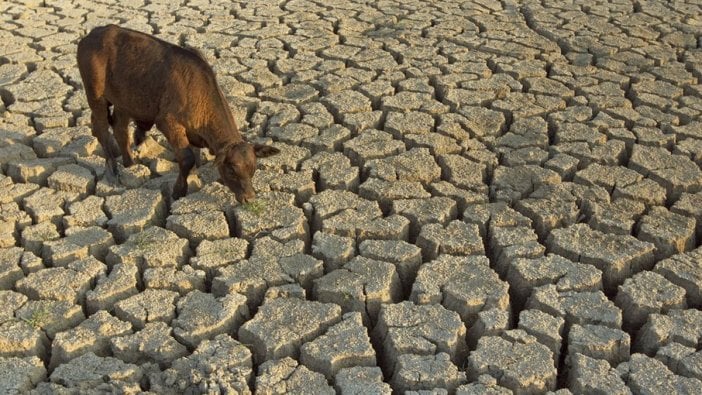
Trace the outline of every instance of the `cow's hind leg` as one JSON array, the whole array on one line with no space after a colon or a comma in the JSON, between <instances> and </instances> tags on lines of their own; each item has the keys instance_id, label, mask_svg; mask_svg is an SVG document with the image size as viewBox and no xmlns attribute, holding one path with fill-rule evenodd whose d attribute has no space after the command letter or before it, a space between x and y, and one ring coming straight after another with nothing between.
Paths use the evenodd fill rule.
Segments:
<instances>
[{"instance_id":1,"label":"cow's hind leg","mask_svg":"<svg viewBox=\"0 0 702 395\"><path fill-rule=\"evenodd\" d=\"M113 128L114 135L122 155L122 160L125 167L131 167L134 163L131 148L131 136L128 129L130 119L127 113L118 107L115 106L113 114L114 119Z\"/></svg>"},{"instance_id":2,"label":"cow's hind leg","mask_svg":"<svg viewBox=\"0 0 702 395\"><path fill-rule=\"evenodd\" d=\"M106 71L106 61L104 57L94 51L93 48L100 48L101 44L88 34L78 45L78 60L79 70L84 87L86 96L91 111L92 135L98 139L106 159L106 178L115 181L117 174L117 166L116 162L117 150L109 131L110 121L110 104L104 95L105 91Z\"/></svg>"},{"instance_id":3,"label":"cow's hind leg","mask_svg":"<svg viewBox=\"0 0 702 395\"><path fill-rule=\"evenodd\" d=\"M145 138L146 132L152 128L153 124L154 123L142 121L135 121L136 127L134 134L134 141L137 146L143 142Z\"/></svg>"},{"instance_id":4,"label":"cow's hind leg","mask_svg":"<svg viewBox=\"0 0 702 395\"><path fill-rule=\"evenodd\" d=\"M117 162L116 164L117 153L109 132L109 103L104 99L94 99L89 101L89 105L91 109L91 114L92 132L93 136L97 138L103 150L106 160L106 175L114 181L117 176Z\"/></svg>"}]
</instances>

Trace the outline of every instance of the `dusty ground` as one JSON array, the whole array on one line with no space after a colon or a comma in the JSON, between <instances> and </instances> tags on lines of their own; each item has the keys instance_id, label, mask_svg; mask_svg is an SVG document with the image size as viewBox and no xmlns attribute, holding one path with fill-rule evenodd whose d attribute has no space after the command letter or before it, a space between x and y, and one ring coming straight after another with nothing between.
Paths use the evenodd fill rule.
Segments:
<instances>
[{"instance_id":1,"label":"dusty ground","mask_svg":"<svg viewBox=\"0 0 702 395\"><path fill-rule=\"evenodd\" d=\"M173 393L383 393L428 390L438 393L630 393L702 393L702 122L702 7L698 1L248 1L193 0L174 6L172 1L53 1L5 0L0 9L0 393L59 393L95 391ZM155 129L137 150L139 165L121 171L118 184L105 183L103 154L90 132L90 118L75 61L76 41L94 26L113 22L202 50L212 66L247 138L277 145L283 154L260 161L255 180L259 199L241 207L218 182L208 154L190 178L190 195L174 203L169 196L177 169L168 145Z\"/></svg>"}]
</instances>

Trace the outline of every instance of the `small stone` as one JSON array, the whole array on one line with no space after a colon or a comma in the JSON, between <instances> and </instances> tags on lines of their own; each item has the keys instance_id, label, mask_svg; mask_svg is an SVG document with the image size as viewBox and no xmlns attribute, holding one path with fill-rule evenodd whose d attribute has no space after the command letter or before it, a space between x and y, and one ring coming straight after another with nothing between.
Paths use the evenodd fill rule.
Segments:
<instances>
[{"instance_id":1,"label":"small stone","mask_svg":"<svg viewBox=\"0 0 702 395\"><path fill-rule=\"evenodd\" d=\"M393 264L398 275L405 294L408 293L416 277L417 272L422 262L421 252L420 248L401 240L365 240L359 244L360 255L371 259L388 262Z\"/></svg>"},{"instance_id":2,"label":"small stone","mask_svg":"<svg viewBox=\"0 0 702 395\"><path fill-rule=\"evenodd\" d=\"M260 307L254 318L243 324L239 330L238 335L241 342L252 345L254 360L260 362L281 358L299 356L299 348L305 343L319 336L328 328L341 320L341 309L338 305L306 301L295 298L279 298L269 300Z\"/></svg>"},{"instance_id":3,"label":"small stone","mask_svg":"<svg viewBox=\"0 0 702 395\"><path fill-rule=\"evenodd\" d=\"M630 355L631 340L629 334L621 330L597 325L578 325L576 324L571 326L568 336L568 351L569 362L572 366L572 359L575 355L580 354L593 358L608 361L613 368L620 363L628 360Z\"/></svg>"},{"instance_id":4,"label":"small stone","mask_svg":"<svg viewBox=\"0 0 702 395\"><path fill-rule=\"evenodd\" d=\"M90 274L70 268L62 267L48 268L30 274L26 277L16 283L16 289L21 292L27 295L34 300L40 300L44 299L55 300L64 300L69 302L82 304L85 294L91 287L93 279Z\"/></svg>"},{"instance_id":5,"label":"small stone","mask_svg":"<svg viewBox=\"0 0 702 395\"><path fill-rule=\"evenodd\" d=\"M59 167L47 180L48 186L56 190L78 193L81 197L85 197L90 194L94 193L96 181L92 173L86 168L76 164L67 164Z\"/></svg>"},{"instance_id":6,"label":"small stone","mask_svg":"<svg viewBox=\"0 0 702 395\"><path fill-rule=\"evenodd\" d=\"M183 345L177 342L172 336L170 327L165 322L148 322L140 331L120 337L114 337L110 339L112 354L117 358L127 363L131 363L141 365L145 363L156 363L162 368L168 368L174 360L189 354L187 348Z\"/></svg>"},{"instance_id":7,"label":"small stone","mask_svg":"<svg viewBox=\"0 0 702 395\"><path fill-rule=\"evenodd\" d=\"M363 325L361 313L351 313L344 316L341 322L332 326L321 336L303 345L300 349L300 362L312 370L323 373L327 379L332 381L341 369L359 366L376 366L375 351L372 347L366 329ZM342 350L337 346L344 344Z\"/></svg>"},{"instance_id":8,"label":"small stone","mask_svg":"<svg viewBox=\"0 0 702 395\"><path fill-rule=\"evenodd\" d=\"M314 281L313 294L316 300L326 303L335 303L340 306L344 312L359 311L362 315L365 323L375 322L381 304L398 302L401 298L401 285L394 265L390 263L371 259L362 256L354 258L341 268L327 274Z\"/></svg>"},{"instance_id":9,"label":"small stone","mask_svg":"<svg viewBox=\"0 0 702 395\"><path fill-rule=\"evenodd\" d=\"M60 236L55 224L51 222L45 222L34 225L30 225L24 228L21 233L21 243L23 247L36 255L41 256L43 246L45 241L58 240Z\"/></svg>"},{"instance_id":10,"label":"small stone","mask_svg":"<svg viewBox=\"0 0 702 395\"><path fill-rule=\"evenodd\" d=\"M410 300L420 305L441 304L446 308L457 312L470 330L476 320L479 312L494 308L509 312L510 304L507 283L503 282L494 271L490 268L488 259L483 256L476 256L458 257L443 255L434 260L421 266L413 285Z\"/></svg>"},{"instance_id":11,"label":"small stone","mask_svg":"<svg viewBox=\"0 0 702 395\"><path fill-rule=\"evenodd\" d=\"M126 264L136 266L142 272L150 268L174 267L178 268L185 264L191 254L188 241L178 237L175 233L157 226L151 226L143 230L132 234L120 245L111 246L105 260L108 265Z\"/></svg>"},{"instance_id":12,"label":"small stone","mask_svg":"<svg viewBox=\"0 0 702 395\"><path fill-rule=\"evenodd\" d=\"M221 296L236 293L246 296L248 308L253 310L263 302L263 297L268 287L292 283L296 283L311 291L313 281L322 276L323 272L322 262L308 255L300 254L279 257L271 256L258 256L255 252L250 259L241 261L218 270L217 276L213 278L211 287L214 295Z\"/></svg>"},{"instance_id":13,"label":"small stone","mask_svg":"<svg viewBox=\"0 0 702 395\"><path fill-rule=\"evenodd\" d=\"M548 347L553 354L554 365L558 366L561 350L563 337L565 333L565 322L564 318L551 315L539 310L522 310L519 315L519 321L518 328L524 331L528 334L535 337L540 343Z\"/></svg>"},{"instance_id":14,"label":"small stone","mask_svg":"<svg viewBox=\"0 0 702 395\"><path fill-rule=\"evenodd\" d=\"M92 256L99 260L104 260L110 246L114 245L114 240L111 234L100 227L93 226L85 228L76 228L74 231L66 232L66 237L51 241L45 241L42 250L42 257L45 261L53 266L64 266L74 260L81 259Z\"/></svg>"},{"instance_id":15,"label":"small stone","mask_svg":"<svg viewBox=\"0 0 702 395\"><path fill-rule=\"evenodd\" d=\"M555 284L558 291L596 291L602 289L602 275L600 270L592 266L573 262L557 255L549 254L548 256L532 259L518 258L509 267L506 278L510 286L510 293L514 295L513 299L517 309L524 304L531 294L533 289L546 284Z\"/></svg>"},{"instance_id":16,"label":"small stone","mask_svg":"<svg viewBox=\"0 0 702 395\"><path fill-rule=\"evenodd\" d=\"M477 349L468 358L468 370L470 378L476 378L483 374L488 374L494 377L499 385L507 388L517 393L545 392L556 388L556 370L551 353L547 347L537 342L535 338L525 334L523 336L519 334L519 330L509 332L517 332L506 337L485 336L478 341Z\"/></svg>"},{"instance_id":17,"label":"small stone","mask_svg":"<svg viewBox=\"0 0 702 395\"><path fill-rule=\"evenodd\" d=\"M658 273L649 271L639 273L628 279L620 287L614 302L623 310L624 327L633 332L637 330L643 325L650 314L655 313L664 314L673 309L686 309L686 305L684 289L670 282Z\"/></svg>"},{"instance_id":18,"label":"small stone","mask_svg":"<svg viewBox=\"0 0 702 395\"><path fill-rule=\"evenodd\" d=\"M619 284L623 283L626 277L633 273L652 268L654 261L654 244L640 241L629 235L608 235L591 229L585 224L577 224L566 228L553 230L547 240L547 245L550 251L574 261L593 265L602 271L605 292L614 292Z\"/></svg>"},{"instance_id":19,"label":"small stone","mask_svg":"<svg viewBox=\"0 0 702 395\"><path fill-rule=\"evenodd\" d=\"M393 388L399 391L404 392L416 390L427 390L435 388L444 388L452 392L460 385L466 383L466 374L462 372L452 363L449 355L445 353L440 353L436 355L425 355L405 354L399 356L395 366L394 373L390 381Z\"/></svg>"},{"instance_id":20,"label":"small stone","mask_svg":"<svg viewBox=\"0 0 702 395\"><path fill-rule=\"evenodd\" d=\"M324 270L328 273L340 268L352 259L355 254L355 243L354 239L318 231L314 233L312 244L312 255L324 262ZM368 257L375 259L380 258Z\"/></svg>"},{"instance_id":21,"label":"small stone","mask_svg":"<svg viewBox=\"0 0 702 395\"><path fill-rule=\"evenodd\" d=\"M222 333L234 333L249 316L245 297L236 293L217 298L210 294L195 290L180 299L177 303L177 316L172 323L174 337L180 342L190 347L196 347L204 340Z\"/></svg>"},{"instance_id":22,"label":"small stone","mask_svg":"<svg viewBox=\"0 0 702 395\"><path fill-rule=\"evenodd\" d=\"M117 242L122 243L132 234L137 233L145 229L150 226L163 226L165 223L165 217L167 212L165 200L160 191L145 189L132 189L122 194L113 196L109 196L105 198L105 211L111 219L107 223L109 229L113 234Z\"/></svg>"},{"instance_id":23,"label":"small stone","mask_svg":"<svg viewBox=\"0 0 702 395\"><path fill-rule=\"evenodd\" d=\"M151 390L157 393L195 393L199 391L219 391L243 394L251 394L248 384L252 376L252 370L251 353L246 347L226 334L221 334L210 340L203 340L192 354L173 361L169 369L151 374L149 378Z\"/></svg>"},{"instance_id":24,"label":"small stone","mask_svg":"<svg viewBox=\"0 0 702 395\"><path fill-rule=\"evenodd\" d=\"M226 266L235 262L246 258L249 244L246 240L239 238L228 238L216 240L203 240L198 246L196 250L196 255L189 260L193 268L205 271L208 279L211 279L219 268Z\"/></svg>"},{"instance_id":25,"label":"small stone","mask_svg":"<svg viewBox=\"0 0 702 395\"><path fill-rule=\"evenodd\" d=\"M380 367L353 367L340 369L336 375L335 380L335 387L338 392L343 395L348 395L368 393L383 395L389 395L392 393L391 388L388 384L383 382L383 375Z\"/></svg>"},{"instance_id":26,"label":"small stone","mask_svg":"<svg viewBox=\"0 0 702 395\"><path fill-rule=\"evenodd\" d=\"M47 376L47 372L41 360L36 357L27 357L23 358L13 357L8 358L0 357L0 392L11 394L28 393L39 383L46 380Z\"/></svg>"},{"instance_id":27,"label":"small stone","mask_svg":"<svg viewBox=\"0 0 702 395\"><path fill-rule=\"evenodd\" d=\"M433 197L425 199L402 199L393 201L392 214L397 214L402 215L408 218L410 222L410 237L414 238L418 236L421 230L422 226L432 223L438 223L446 226L451 220L456 219L457 213L457 208L454 200L446 197Z\"/></svg>"},{"instance_id":28,"label":"small stone","mask_svg":"<svg viewBox=\"0 0 702 395\"><path fill-rule=\"evenodd\" d=\"M46 335L40 328L32 326L30 323L20 320L8 320L0 325L0 357L27 357L36 356L43 360L46 360L50 343Z\"/></svg>"},{"instance_id":29,"label":"small stone","mask_svg":"<svg viewBox=\"0 0 702 395\"><path fill-rule=\"evenodd\" d=\"M104 198L92 195L82 200L71 203L68 207L68 214L62 218L62 222L64 229L83 227L98 226L102 227L107 223L108 218L102 209L104 202Z\"/></svg>"},{"instance_id":30,"label":"small stone","mask_svg":"<svg viewBox=\"0 0 702 395\"><path fill-rule=\"evenodd\" d=\"M606 361L597 359L584 355L576 353L570 357L570 367L568 377L568 388L575 393L602 393L622 395L626 395L631 394L631 391L626 385L615 369Z\"/></svg>"},{"instance_id":31,"label":"small stone","mask_svg":"<svg viewBox=\"0 0 702 395\"><path fill-rule=\"evenodd\" d=\"M94 289L87 291L86 296L86 308L89 314L93 314L101 310L111 311L115 303L121 300L138 293L137 285L139 272L135 265L123 264L113 266L108 276L100 279Z\"/></svg>"},{"instance_id":32,"label":"small stone","mask_svg":"<svg viewBox=\"0 0 702 395\"><path fill-rule=\"evenodd\" d=\"M166 290L173 291L183 296L194 290L205 291L206 273L201 270L197 270L186 264L181 270L167 267L163 268L150 268L145 270L143 274L143 280L145 289Z\"/></svg>"},{"instance_id":33,"label":"small stone","mask_svg":"<svg viewBox=\"0 0 702 395\"><path fill-rule=\"evenodd\" d=\"M474 224L468 224L462 221L454 220L444 227L440 224L428 224L423 226L417 238L416 245L422 248L423 258L428 261L435 259L440 255L444 254L453 255L483 255L485 252L482 239L479 233L479 227Z\"/></svg>"},{"instance_id":34,"label":"small stone","mask_svg":"<svg viewBox=\"0 0 702 395\"><path fill-rule=\"evenodd\" d=\"M629 362L617 369L623 371L627 384L633 393L698 393L702 391L702 381L692 378L678 376L674 374L659 361L655 359L642 354L633 354Z\"/></svg>"},{"instance_id":35,"label":"small stone","mask_svg":"<svg viewBox=\"0 0 702 395\"><path fill-rule=\"evenodd\" d=\"M327 382L325 378L321 373L313 372L290 357L285 357L281 359L269 360L259 366L258 373L255 384L255 389L256 393L279 395L291 393L299 393L306 392L324 395L331 395L336 394L334 390Z\"/></svg>"},{"instance_id":36,"label":"small stone","mask_svg":"<svg viewBox=\"0 0 702 395\"><path fill-rule=\"evenodd\" d=\"M116 316L122 320L131 322L135 329L143 329L147 323L159 321L169 324L175 316L176 302L178 298L178 294L172 291L147 289L142 292L120 301L115 304L114 308Z\"/></svg>"},{"instance_id":37,"label":"small stone","mask_svg":"<svg viewBox=\"0 0 702 395\"><path fill-rule=\"evenodd\" d=\"M129 167L120 169L119 176L119 183L130 189L138 188L142 186L148 180L151 175L151 171L148 166L143 165L139 163L137 163Z\"/></svg>"},{"instance_id":38,"label":"small stone","mask_svg":"<svg viewBox=\"0 0 702 395\"><path fill-rule=\"evenodd\" d=\"M637 227L637 235L640 240L650 242L656 246L655 255L656 261L667 258L675 254L692 250L696 245L696 223L695 219L671 212L663 207L654 207L645 215L640 220Z\"/></svg>"},{"instance_id":39,"label":"small stone","mask_svg":"<svg viewBox=\"0 0 702 395\"><path fill-rule=\"evenodd\" d=\"M665 314L654 313L648 316L647 320L638 333L634 346L634 350L651 355L655 354L657 350L673 342L689 347L695 347L702 338L702 312L695 309L689 309L685 310L672 310Z\"/></svg>"},{"instance_id":40,"label":"small stone","mask_svg":"<svg viewBox=\"0 0 702 395\"><path fill-rule=\"evenodd\" d=\"M621 328L622 322L622 314L620 309L604 295L603 291L558 291L556 286L551 284L535 288L525 306L529 309L537 309L552 315L565 318L566 327L576 324L582 325L589 324L606 326L612 328Z\"/></svg>"},{"instance_id":41,"label":"small stone","mask_svg":"<svg viewBox=\"0 0 702 395\"><path fill-rule=\"evenodd\" d=\"M702 307L702 267L698 264L702 258L702 249L699 248L693 251L675 255L656 264L654 271L662 275L669 281L685 290L687 302L689 306L698 308Z\"/></svg>"},{"instance_id":42,"label":"small stone","mask_svg":"<svg viewBox=\"0 0 702 395\"><path fill-rule=\"evenodd\" d=\"M381 364L386 372L393 374L397 373L396 369L399 358L404 354L421 355L435 355L443 352L455 363L459 363L464 360L468 350L465 341L466 328L457 314L439 305L425 305L417 306L410 302L403 302L396 304L386 304L381 307L377 324L371 334L375 344L382 345Z\"/></svg>"},{"instance_id":43,"label":"small stone","mask_svg":"<svg viewBox=\"0 0 702 395\"><path fill-rule=\"evenodd\" d=\"M140 388L139 384L143 376L143 370L135 364L128 364L113 357L99 357L89 352L59 366L52 372L50 379L51 384L57 386L47 390L54 392L74 391L79 392L98 390L115 393L138 392Z\"/></svg>"},{"instance_id":44,"label":"small stone","mask_svg":"<svg viewBox=\"0 0 702 395\"><path fill-rule=\"evenodd\" d=\"M184 214L178 215L171 215L167 218L166 225L166 229L171 230L179 236L190 241L191 248L195 248L198 244L204 240L224 239L229 237L229 227L224 213L217 211L211 211L209 212Z\"/></svg>"},{"instance_id":45,"label":"small stone","mask_svg":"<svg viewBox=\"0 0 702 395\"><path fill-rule=\"evenodd\" d=\"M108 356L110 353L110 341L111 337L127 335L132 333L132 327L130 323L122 321L103 310L92 315L75 327L56 334L52 343L51 358L49 365L50 369L86 353L90 352L100 356Z\"/></svg>"}]
</instances>

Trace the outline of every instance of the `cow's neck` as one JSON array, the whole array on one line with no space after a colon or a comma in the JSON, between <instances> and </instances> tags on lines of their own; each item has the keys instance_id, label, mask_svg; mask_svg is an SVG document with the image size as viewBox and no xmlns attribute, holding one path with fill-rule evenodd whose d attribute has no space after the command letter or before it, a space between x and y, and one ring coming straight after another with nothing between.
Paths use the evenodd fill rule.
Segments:
<instances>
[{"instance_id":1,"label":"cow's neck","mask_svg":"<svg viewBox=\"0 0 702 395\"><path fill-rule=\"evenodd\" d=\"M203 136L211 152L216 152L225 146L240 143L243 139L238 129L230 109L226 101L220 91L220 105L210 115L208 120L207 131Z\"/></svg>"}]
</instances>

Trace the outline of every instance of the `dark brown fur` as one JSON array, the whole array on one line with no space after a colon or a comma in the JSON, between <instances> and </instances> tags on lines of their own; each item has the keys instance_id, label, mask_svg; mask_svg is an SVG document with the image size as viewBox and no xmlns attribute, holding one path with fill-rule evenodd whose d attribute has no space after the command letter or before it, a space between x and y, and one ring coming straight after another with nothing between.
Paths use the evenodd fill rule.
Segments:
<instances>
[{"instance_id":1,"label":"dark brown fur","mask_svg":"<svg viewBox=\"0 0 702 395\"><path fill-rule=\"evenodd\" d=\"M227 102L217 84L213 70L199 53L166 42L149 35L112 25L95 28L78 43L78 65L92 115L92 130L105 152L109 173L116 175L116 151L110 143L109 125L111 125L126 168L132 165L131 138L128 132L129 121L134 120L137 126L135 138L140 144L146 130L155 125L163 133L175 151L180 170L173 192L174 200L187 194L187 177L195 162L192 146L210 149L216 156L215 162L223 182L236 194L238 200L244 202L254 198L255 193L251 182L256 166L256 157L264 157L280 152L274 147L248 144L239 132Z\"/></svg>"}]
</instances>

